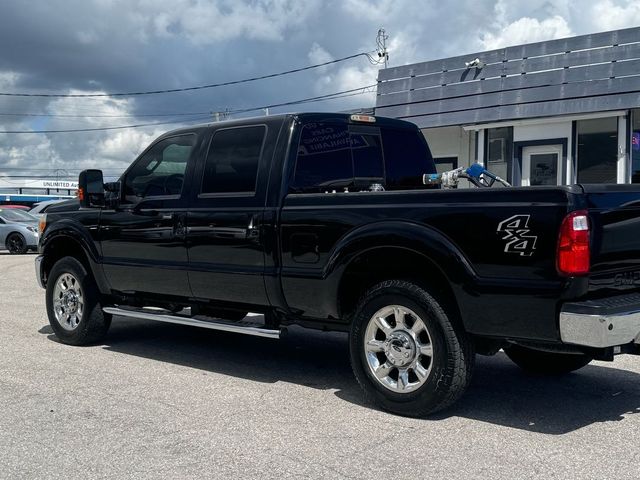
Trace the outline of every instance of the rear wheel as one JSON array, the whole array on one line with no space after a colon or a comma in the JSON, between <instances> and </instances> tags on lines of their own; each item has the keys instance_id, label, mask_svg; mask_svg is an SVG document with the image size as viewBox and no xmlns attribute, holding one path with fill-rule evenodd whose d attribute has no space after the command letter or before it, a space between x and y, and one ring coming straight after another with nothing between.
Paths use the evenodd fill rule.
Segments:
<instances>
[{"instance_id":1,"label":"rear wheel","mask_svg":"<svg viewBox=\"0 0 640 480\"><path fill-rule=\"evenodd\" d=\"M111 315L103 313L101 304L99 292L91 275L78 260L72 257L63 257L54 264L48 276L49 280L46 291L46 300L47 312L50 324L57 337L64 343L74 345L84 345L97 342L105 336L111 323Z\"/></svg>"},{"instance_id":2,"label":"rear wheel","mask_svg":"<svg viewBox=\"0 0 640 480\"><path fill-rule=\"evenodd\" d=\"M530 373L542 375L559 375L566 374L584 367L592 361L592 357L582 354L573 354L549 352L532 349L516 345L512 345L504 349L507 356L517 365L524 370Z\"/></svg>"},{"instance_id":3,"label":"rear wheel","mask_svg":"<svg viewBox=\"0 0 640 480\"><path fill-rule=\"evenodd\" d=\"M396 280L382 282L367 292L360 303L353 321L350 336L351 363L356 378L370 399L387 410L403 415L420 417L445 408L455 402L464 392L471 378L474 360L473 344L455 320L451 311L447 312L427 291L410 282Z\"/></svg>"},{"instance_id":4,"label":"rear wheel","mask_svg":"<svg viewBox=\"0 0 640 480\"><path fill-rule=\"evenodd\" d=\"M12 233L7 237L6 242L6 247L10 254L24 254L27 250L27 244L24 236L19 233Z\"/></svg>"}]
</instances>

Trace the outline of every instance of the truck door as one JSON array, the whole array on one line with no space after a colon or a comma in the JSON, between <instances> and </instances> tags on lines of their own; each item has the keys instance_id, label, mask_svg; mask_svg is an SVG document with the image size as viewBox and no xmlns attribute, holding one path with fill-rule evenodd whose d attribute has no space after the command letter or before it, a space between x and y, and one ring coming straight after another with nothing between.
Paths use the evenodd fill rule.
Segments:
<instances>
[{"instance_id":1,"label":"truck door","mask_svg":"<svg viewBox=\"0 0 640 480\"><path fill-rule=\"evenodd\" d=\"M120 292L184 296L191 296L187 273L188 263L186 247L186 211L187 195L183 190L183 185L193 171L195 159L194 154L199 139L195 133L177 135L161 139L146 150L123 175L121 204L116 209L106 209L101 212L100 233L105 275L113 287Z\"/></svg>"},{"instance_id":2,"label":"truck door","mask_svg":"<svg viewBox=\"0 0 640 480\"><path fill-rule=\"evenodd\" d=\"M193 293L196 298L251 305L268 305L264 279L264 214L270 161L278 133L276 128L268 128L267 124L250 124L233 127L223 127L213 130L207 151L196 169L187 220L187 245L189 260L189 279Z\"/></svg>"}]
</instances>

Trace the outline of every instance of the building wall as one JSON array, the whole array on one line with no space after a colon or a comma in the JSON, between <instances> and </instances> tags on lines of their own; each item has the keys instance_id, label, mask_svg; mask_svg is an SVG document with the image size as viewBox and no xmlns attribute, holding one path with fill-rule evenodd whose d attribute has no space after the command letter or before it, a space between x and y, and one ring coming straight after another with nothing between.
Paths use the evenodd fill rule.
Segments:
<instances>
[{"instance_id":1,"label":"building wall","mask_svg":"<svg viewBox=\"0 0 640 480\"><path fill-rule=\"evenodd\" d=\"M532 140L551 139L563 137L570 141L572 133L572 122L560 119L550 119L547 123L543 124L521 125L514 126L514 142L528 141Z\"/></svg>"},{"instance_id":2,"label":"building wall","mask_svg":"<svg viewBox=\"0 0 640 480\"><path fill-rule=\"evenodd\" d=\"M515 46L384 69L379 71L375 114L410 120L422 128L429 128L508 121L513 119L550 117L616 110L626 110L640 107L640 27Z\"/></svg>"},{"instance_id":3,"label":"building wall","mask_svg":"<svg viewBox=\"0 0 640 480\"><path fill-rule=\"evenodd\" d=\"M457 157L457 167L470 166L470 157L473 156L473 145L470 145L472 136L471 132L466 131L461 127L442 127L444 128L423 129L422 131L426 138L431 150L432 155L435 159L447 157Z\"/></svg>"}]
</instances>

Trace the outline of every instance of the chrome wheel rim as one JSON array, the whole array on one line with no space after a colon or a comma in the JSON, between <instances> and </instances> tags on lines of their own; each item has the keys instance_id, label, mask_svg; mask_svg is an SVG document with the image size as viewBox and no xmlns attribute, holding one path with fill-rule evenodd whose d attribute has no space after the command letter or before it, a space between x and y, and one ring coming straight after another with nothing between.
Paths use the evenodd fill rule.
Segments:
<instances>
[{"instance_id":1,"label":"chrome wheel rim","mask_svg":"<svg viewBox=\"0 0 640 480\"><path fill-rule=\"evenodd\" d=\"M391 305L378 310L369 320L364 337L365 355L369 369L374 379L387 389L397 393L408 393L414 391L425 384L430 375L433 362L434 349L431 337L424 321L413 311L405 307L397 305Z\"/></svg>"},{"instance_id":2,"label":"chrome wheel rim","mask_svg":"<svg viewBox=\"0 0 640 480\"><path fill-rule=\"evenodd\" d=\"M77 328L81 320L84 309L84 302L83 293L79 282L76 277L69 273L63 273L57 279L54 287L53 298L53 307L56 320L63 329L71 331Z\"/></svg>"}]
</instances>

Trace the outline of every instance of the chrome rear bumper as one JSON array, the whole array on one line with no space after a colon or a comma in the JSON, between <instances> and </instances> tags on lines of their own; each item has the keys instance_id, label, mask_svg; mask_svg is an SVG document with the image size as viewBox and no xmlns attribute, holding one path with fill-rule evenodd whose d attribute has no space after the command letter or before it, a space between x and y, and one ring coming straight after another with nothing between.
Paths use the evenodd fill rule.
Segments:
<instances>
[{"instance_id":1,"label":"chrome rear bumper","mask_svg":"<svg viewBox=\"0 0 640 480\"><path fill-rule=\"evenodd\" d=\"M559 324L561 339L563 343L597 348L605 348L633 343L640 344L640 293L625 295L581 302L567 303L563 305L560 313Z\"/></svg>"}]
</instances>

